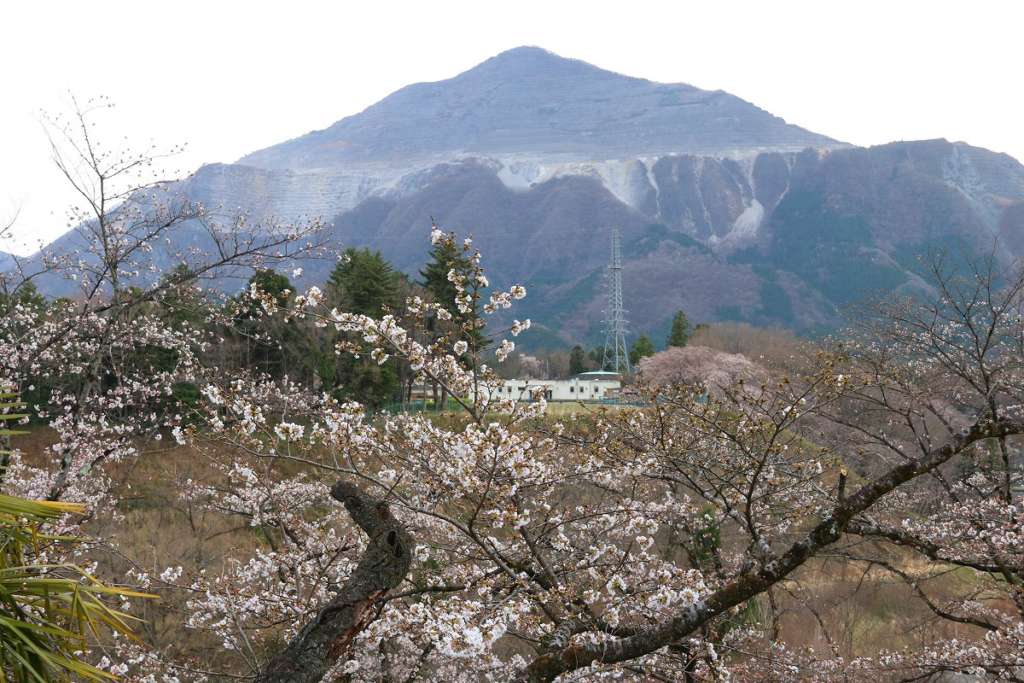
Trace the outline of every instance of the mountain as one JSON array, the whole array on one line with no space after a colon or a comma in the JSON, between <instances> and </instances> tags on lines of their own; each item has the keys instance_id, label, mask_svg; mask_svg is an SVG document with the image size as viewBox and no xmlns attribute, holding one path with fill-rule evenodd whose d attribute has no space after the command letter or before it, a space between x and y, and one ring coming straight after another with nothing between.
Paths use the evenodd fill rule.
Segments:
<instances>
[{"instance_id":1,"label":"mountain","mask_svg":"<svg viewBox=\"0 0 1024 683\"><path fill-rule=\"evenodd\" d=\"M609 72L578 60L566 59L536 47L520 47L501 54L449 80L407 86L358 114L344 119L327 128L243 157L238 164L263 168L308 171L385 164L446 161L456 154L486 157L528 156L537 163L591 162L681 153L719 155L758 147L798 151L808 146L830 148L837 142L794 126L742 100L721 91L704 91L685 84L662 84Z\"/></svg>"},{"instance_id":2,"label":"mountain","mask_svg":"<svg viewBox=\"0 0 1024 683\"><path fill-rule=\"evenodd\" d=\"M407 86L362 112L326 128L242 157L236 164L211 164L199 169L185 190L193 197L228 206L241 206L282 217L337 214L372 196L400 198L416 191L432 178L438 165L470 159L488 160L508 187L524 188L564 175L599 175L623 202L635 204L636 159L653 160L669 154L742 156L758 150L799 151L807 147L830 149L848 146L790 124L738 98L720 91L704 91L685 84L661 84L617 74L531 46L509 50L449 80Z\"/></svg>"},{"instance_id":3,"label":"mountain","mask_svg":"<svg viewBox=\"0 0 1024 683\"><path fill-rule=\"evenodd\" d=\"M921 286L915 256L939 246L983 253L997 240L999 258L1024 257L1024 167L1011 157L964 144L930 140L859 148L798 128L728 93L626 77L533 47L512 49L448 80L407 86L362 112L323 129L248 155L233 164L204 165L177 190L209 206L243 207L256 218L319 215L333 219L332 237L346 245L377 247L400 268L414 274L425 262L430 216L444 229L474 235L494 282L521 282L534 287L515 315L534 318L534 345L602 340L603 276L612 225L622 228L624 293L631 329L663 339L674 311L684 310L693 322L740 320L804 330L825 330L838 324L836 309L871 289L908 290ZM304 264L308 277L325 277L330 264ZM197 233L186 230L177 240L199 248Z\"/></svg>"}]
</instances>

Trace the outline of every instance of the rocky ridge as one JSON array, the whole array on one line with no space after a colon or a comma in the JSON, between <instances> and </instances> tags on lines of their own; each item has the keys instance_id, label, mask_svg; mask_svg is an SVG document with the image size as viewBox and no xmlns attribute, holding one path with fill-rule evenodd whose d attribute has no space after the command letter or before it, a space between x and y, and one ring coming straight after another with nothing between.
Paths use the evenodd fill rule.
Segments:
<instances>
[{"instance_id":1,"label":"rocky ridge","mask_svg":"<svg viewBox=\"0 0 1024 683\"><path fill-rule=\"evenodd\" d=\"M508 188L525 189L561 176L596 177L625 204L641 210L650 199L650 167L664 156L692 155L749 159L764 151L799 151L807 147L833 150L847 145L794 126L738 98L720 91L704 91L685 84L662 84L617 74L531 46L509 50L449 80L407 86L362 112L326 128L242 157L236 164L215 164L201 167L183 189L191 196L220 204L243 207L285 218L305 214L335 215L372 196L400 199L418 190L436 175L436 168L472 160L492 166Z\"/></svg>"}]
</instances>

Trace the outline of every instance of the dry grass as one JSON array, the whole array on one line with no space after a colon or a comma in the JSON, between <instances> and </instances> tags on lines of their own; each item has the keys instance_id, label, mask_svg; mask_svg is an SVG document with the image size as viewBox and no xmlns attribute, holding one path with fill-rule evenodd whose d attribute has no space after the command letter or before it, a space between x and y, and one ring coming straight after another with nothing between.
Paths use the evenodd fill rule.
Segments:
<instances>
[{"instance_id":1,"label":"dry grass","mask_svg":"<svg viewBox=\"0 0 1024 683\"><path fill-rule=\"evenodd\" d=\"M188 480L203 482L217 478L219 474L202 454L189 447L172 447L146 454L133 461L105 466L104 473L114 482L116 506L113 510L98 510L84 528L86 535L96 539L110 539L117 552L99 545L89 554L99 565L99 574L108 582L123 583L130 568L156 568L157 573L168 566L180 566L217 574L232 559L249 557L263 542L254 529L231 518L181 499L180 484ZM157 589L158 600L135 600L131 611L143 620L135 628L136 634L143 642L172 654L189 658L206 668L215 668L223 653L221 646L204 634L185 627L187 592ZM13 445L21 450L28 464L44 465L55 437L51 430L37 427L18 437Z\"/></svg>"}]
</instances>

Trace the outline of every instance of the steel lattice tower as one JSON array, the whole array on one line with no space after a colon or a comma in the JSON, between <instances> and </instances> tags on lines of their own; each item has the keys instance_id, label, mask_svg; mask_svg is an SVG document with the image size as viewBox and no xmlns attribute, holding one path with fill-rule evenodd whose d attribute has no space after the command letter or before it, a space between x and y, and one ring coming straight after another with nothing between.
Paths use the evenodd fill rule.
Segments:
<instances>
[{"instance_id":1,"label":"steel lattice tower","mask_svg":"<svg viewBox=\"0 0 1024 683\"><path fill-rule=\"evenodd\" d=\"M608 286L609 308L605 313L609 317L605 320L606 332L602 363L602 370L617 372L630 372L629 360L625 339L627 332L624 316L621 277L622 268L619 235L619 227L612 227L611 256L608 273Z\"/></svg>"}]
</instances>

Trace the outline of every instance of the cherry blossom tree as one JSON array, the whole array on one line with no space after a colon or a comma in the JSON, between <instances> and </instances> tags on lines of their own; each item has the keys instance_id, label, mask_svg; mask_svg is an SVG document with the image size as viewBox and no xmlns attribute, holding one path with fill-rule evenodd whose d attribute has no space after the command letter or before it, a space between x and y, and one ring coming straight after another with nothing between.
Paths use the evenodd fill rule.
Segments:
<instances>
[{"instance_id":1,"label":"cherry blossom tree","mask_svg":"<svg viewBox=\"0 0 1024 683\"><path fill-rule=\"evenodd\" d=\"M741 354L729 354L703 346L670 347L664 351L640 360L637 366L638 373L646 382L659 387L671 387L675 385L698 387L717 395L736 385L737 380L742 379L749 383L759 384L770 377L765 369L757 365Z\"/></svg>"},{"instance_id":2,"label":"cherry blossom tree","mask_svg":"<svg viewBox=\"0 0 1024 683\"><path fill-rule=\"evenodd\" d=\"M211 313L181 317L172 325L168 311L196 300L202 283L251 271L258 267L318 254L320 223L313 221L297 227L269 221L253 222L244 214L222 222L217 213L179 196L174 184L157 182L148 172L161 153L149 149L137 154L125 149L107 150L92 138L91 120L106 105L75 104L69 120L47 119L55 162L82 197L82 208L71 210L72 247L18 260L1 275L3 315L0 319L0 383L13 387L29 402L33 418L53 430L54 441L48 454L23 454L4 437L0 486L5 495L54 502L65 514L47 516L39 532L51 537L83 538L83 526L99 516L117 516L114 505L124 493L124 482L111 476L111 469L160 450L162 435L178 427L184 415L175 393L183 384L196 384L218 370L200 359L213 340ZM27 556L35 565L81 564L87 572L98 568L94 551L105 539L93 537L88 544L36 544ZM33 287L41 281L66 284L73 296L46 304ZM157 270L158 256L176 268L163 275Z\"/></svg>"},{"instance_id":3,"label":"cherry blossom tree","mask_svg":"<svg viewBox=\"0 0 1024 683\"><path fill-rule=\"evenodd\" d=\"M59 465L51 470L32 469L17 460L7 482L20 481L23 494L54 500L70 497L79 502L98 503L92 472L102 462L138 454L138 437L153 437L169 418L157 408L179 382L194 381L202 374L197 358L210 339L193 324L167 325L156 310L195 300L194 294L203 281L312 254L318 246L319 222L296 227L269 222L251 223L244 213L223 224L214 213L178 194L170 184L156 182L150 170L164 154L149 148L137 153L124 149L107 149L91 137L92 118L109 105L101 101L80 106L74 99L70 119L46 118L55 163L82 198L82 207L71 210L75 251L48 252L2 275L12 304L0 323L0 377L30 397L40 383L49 390L37 413L61 436L54 449ZM59 300L47 309L18 300L16 294L45 278L62 280L77 287L77 297ZM156 271L157 252L176 268L166 275ZM163 349L164 368L140 351ZM69 488L87 487L69 495Z\"/></svg>"}]
</instances>

